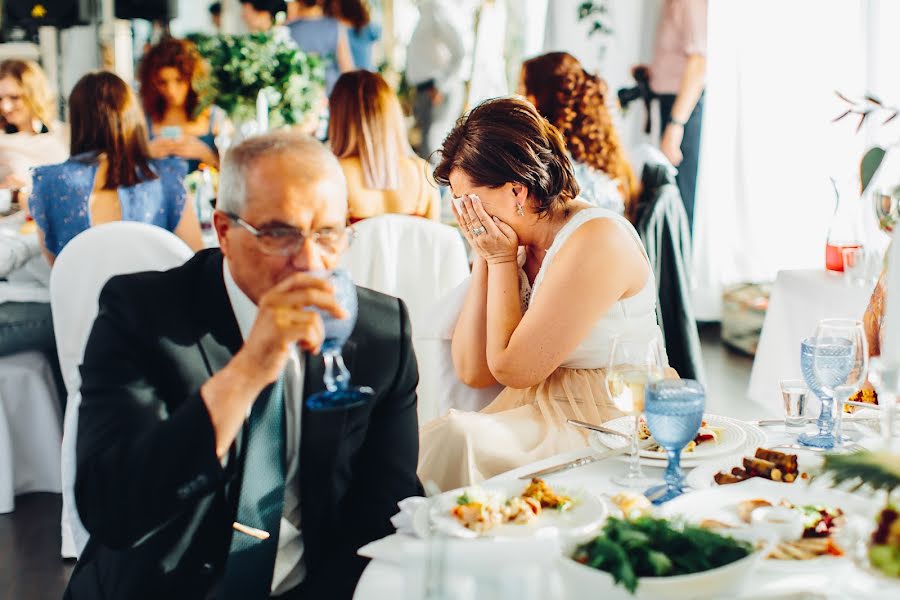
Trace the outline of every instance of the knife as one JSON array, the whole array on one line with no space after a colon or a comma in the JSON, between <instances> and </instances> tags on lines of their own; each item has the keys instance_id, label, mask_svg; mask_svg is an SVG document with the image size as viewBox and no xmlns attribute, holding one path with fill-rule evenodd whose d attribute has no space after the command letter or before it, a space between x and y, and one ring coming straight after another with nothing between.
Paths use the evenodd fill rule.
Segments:
<instances>
[{"instance_id":1,"label":"knife","mask_svg":"<svg viewBox=\"0 0 900 600\"><path fill-rule=\"evenodd\" d=\"M549 475L581 467L608 458L629 453L630 451L630 444L620 448L616 448L570 461L551 467L546 468L529 474L520 476L519 479L525 480ZM643 440L639 445L639 449L643 450L657 443L653 439Z\"/></svg>"},{"instance_id":2,"label":"knife","mask_svg":"<svg viewBox=\"0 0 900 600\"><path fill-rule=\"evenodd\" d=\"M568 418L567 423L574 426L602 433L627 438L630 442L631 436L622 432L598 425L593 424L586 422Z\"/></svg>"},{"instance_id":3,"label":"knife","mask_svg":"<svg viewBox=\"0 0 900 600\"><path fill-rule=\"evenodd\" d=\"M769 426L784 425L786 421L783 419L760 419L762 420L749 421L749 424L757 426ZM851 423L854 422L866 422L879 421L881 417L854 417L844 416L842 421ZM802 417L800 420L804 423L813 423L817 421L819 417Z\"/></svg>"}]
</instances>

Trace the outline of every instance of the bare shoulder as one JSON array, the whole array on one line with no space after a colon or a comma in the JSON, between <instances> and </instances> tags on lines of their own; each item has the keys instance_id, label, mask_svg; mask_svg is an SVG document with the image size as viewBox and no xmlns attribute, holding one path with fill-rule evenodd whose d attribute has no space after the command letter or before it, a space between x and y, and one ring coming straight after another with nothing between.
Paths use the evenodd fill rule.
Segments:
<instances>
[{"instance_id":1,"label":"bare shoulder","mask_svg":"<svg viewBox=\"0 0 900 600\"><path fill-rule=\"evenodd\" d=\"M573 231L569 238L560 250L557 258L565 260L567 256L580 261L590 260L592 258L606 262L610 259L624 260L631 257L642 258L642 252L637 242L624 225L613 218L598 217L586 221Z\"/></svg>"}]
</instances>

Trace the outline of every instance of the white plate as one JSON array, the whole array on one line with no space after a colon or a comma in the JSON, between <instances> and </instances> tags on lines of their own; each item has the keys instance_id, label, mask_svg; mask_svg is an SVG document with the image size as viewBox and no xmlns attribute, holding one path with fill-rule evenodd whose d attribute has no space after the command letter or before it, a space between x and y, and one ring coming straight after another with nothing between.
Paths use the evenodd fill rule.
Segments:
<instances>
[{"instance_id":1,"label":"white plate","mask_svg":"<svg viewBox=\"0 0 900 600\"><path fill-rule=\"evenodd\" d=\"M699 445L692 451L683 453L682 457L700 460L733 453L743 446L747 436L746 432L739 424L732 419L715 415L704 415L703 419L709 427L714 427L722 429L718 441L714 443L706 443ZM625 416L604 423L605 427L627 434L632 433L634 426L634 416ZM602 444L608 448L620 448L630 443L624 438L610 434L592 432L592 435L597 437ZM651 458L659 460L666 460L666 452L659 450L641 450L641 456L645 458Z\"/></svg>"},{"instance_id":2,"label":"white plate","mask_svg":"<svg viewBox=\"0 0 900 600\"><path fill-rule=\"evenodd\" d=\"M685 494L661 506L661 516L670 517L679 516L690 522L698 523L704 519L711 519L737 525L741 523L736 508L739 502L752 499L764 499L775 504L785 499L796 505L821 505L833 508L840 508L846 515L873 521L880 505L871 499L830 488L788 485L759 478L754 478L740 483L714 487ZM817 559L803 561L769 560L765 561L766 568L795 571L799 569L824 569L838 561L843 561L846 557L822 557Z\"/></svg>"},{"instance_id":3,"label":"white plate","mask_svg":"<svg viewBox=\"0 0 900 600\"><path fill-rule=\"evenodd\" d=\"M450 513L451 508L457 504L457 498L469 488L462 488L441 494L433 505L429 502L421 505L414 516L413 528L419 537L429 537L429 519L436 529L447 535L463 538L478 538L503 539L539 536L554 536L558 534L568 537L588 536L601 527L610 512L604 501L585 490L553 486L554 491L572 498L574 505L564 512L545 508L536 519L527 524L503 524L481 534L471 531L460 524ZM504 499L521 494L527 485L527 481L507 480L476 486L484 492L496 494Z\"/></svg>"},{"instance_id":4,"label":"white plate","mask_svg":"<svg viewBox=\"0 0 900 600\"><path fill-rule=\"evenodd\" d=\"M685 484L693 489L698 490L717 487L713 477L720 472L730 472L733 467L742 467L742 461L745 456L754 456L757 448L762 447L757 445L747 449L744 453L709 461L699 465L688 474L685 479ZM809 472L822 464L821 455L813 452L800 450L788 450L789 453L798 454L798 465L801 472ZM774 482L783 485L804 484L802 480L794 483Z\"/></svg>"}]
</instances>

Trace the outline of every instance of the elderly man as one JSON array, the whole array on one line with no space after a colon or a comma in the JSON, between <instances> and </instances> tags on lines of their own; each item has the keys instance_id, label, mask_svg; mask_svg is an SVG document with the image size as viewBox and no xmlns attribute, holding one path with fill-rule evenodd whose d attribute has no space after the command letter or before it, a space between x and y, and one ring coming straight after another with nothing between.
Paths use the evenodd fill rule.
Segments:
<instances>
[{"instance_id":1,"label":"elderly man","mask_svg":"<svg viewBox=\"0 0 900 600\"><path fill-rule=\"evenodd\" d=\"M359 288L358 323L343 353L356 382L374 388L374 397L362 406L326 411L309 411L302 400L323 388L323 321L310 307L344 318L329 283L308 272L333 269L346 245L346 185L338 162L322 144L288 132L253 137L230 150L223 163L218 210L213 218L221 249L202 251L183 266L164 273L143 273L112 278L101 293L99 313L85 352L78 440L77 508L91 537L71 579L66 598L139 600L301 598L350 598L364 565L356 549L393 531L389 521L400 499L422 492L415 473L418 448L415 388L418 380L406 309L399 300Z\"/></svg>"}]
</instances>

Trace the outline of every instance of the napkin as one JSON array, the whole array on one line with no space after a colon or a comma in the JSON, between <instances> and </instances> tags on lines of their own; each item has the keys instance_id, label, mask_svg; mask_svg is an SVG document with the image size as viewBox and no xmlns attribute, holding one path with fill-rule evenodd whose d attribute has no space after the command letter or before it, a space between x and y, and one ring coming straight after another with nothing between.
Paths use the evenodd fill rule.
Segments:
<instances>
[{"instance_id":1,"label":"napkin","mask_svg":"<svg viewBox=\"0 0 900 600\"><path fill-rule=\"evenodd\" d=\"M420 506L427 502L427 499L423 497L409 497L399 502L398 505L400 511L391 518L391 522L397 530L397 533L412 536L417 536L414 526L414 517Z\"/></svg>"}]
</instances>

